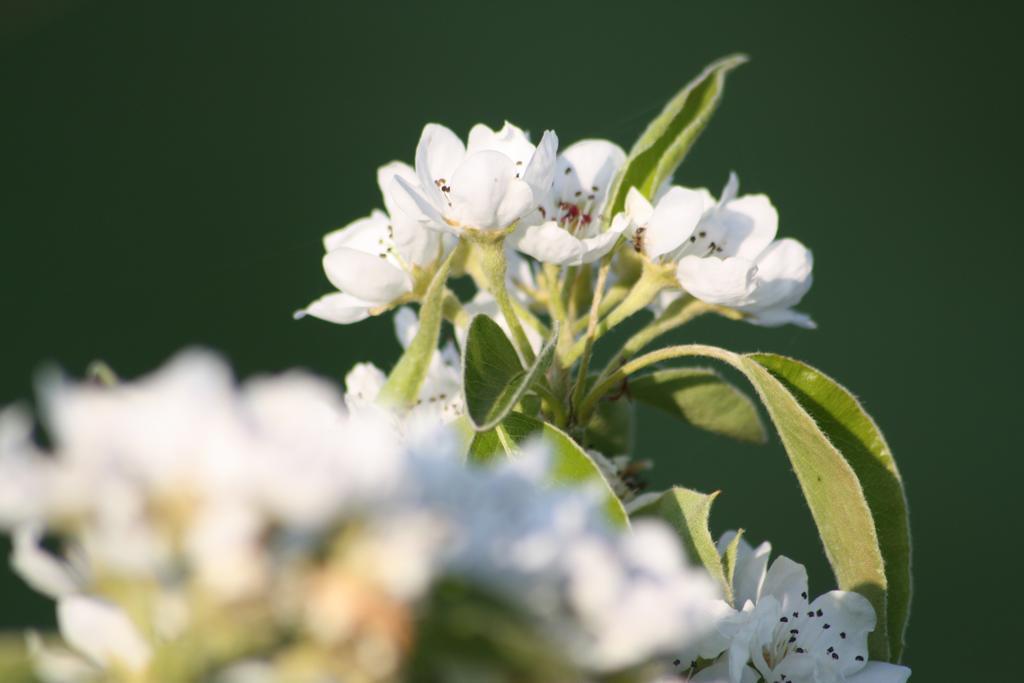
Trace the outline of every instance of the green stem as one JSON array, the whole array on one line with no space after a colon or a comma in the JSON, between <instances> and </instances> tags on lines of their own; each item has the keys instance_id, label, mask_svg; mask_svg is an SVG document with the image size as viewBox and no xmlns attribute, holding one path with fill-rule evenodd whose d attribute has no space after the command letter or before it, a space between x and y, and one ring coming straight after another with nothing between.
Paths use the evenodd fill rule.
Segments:
<instances>
[{"instance_id":1,"label":"green stem","mask_svg":"<svg viewBox=\"0 0 1024 683\"><path fill-rule=\"evenodd\" d=\"M611 264L611 253L603 258L599 269L597 281L592 297L586 334L583 340L584 347L579 368L577 374L575 387L572 395L571 406L577 406L582 399L586 383L599 314L599 309Z\"/></svg>"},{"instance_id":2,"label":"green stem","mask_svg":"<svg viewBox=\"0 0 1024 683\"><path fill-rule=\"evenodd\" d=\"M456 295L450 289L446 289L442 304L442 312L444 319L451 323L454 327L467 327L471 321L470 316L465 310Z\"/></svg>"},{"instance_id":3,"label":"green stem","mask_svg":"<svg viewBox=\"0 0 1024 683\"><path fill-rule=\"evenodd\" d=\"M603 296L599 309L599 317L603 318L617 305L622 301L630 290L632 286L617 284L607 290L606 296ZM589 323L589 316L577 319L573 323L572 330L573 334L579 334L585 332Z\"/></svg>"},{"instance_id":4,"label":"green stem","mask_svg":"<svg viewBox=\"0 0 1024 683\"><path fill-rule=\"evenodd\" d=\"M663 361L681 357L696 356L704 356L716 358L732 363L735 358L735 354L716 347L698 344L690 344L667 347L653 351L638 357L626 363L602 380L598 381L586 396L580 406L578 413L579 424L585 424L593 412L598 401L608 392L619 385L632 374L646 367Z\"/></svg>"},{"instance_id":5,"label":"green stem","mask_svg":"<svg viewBox=\"0 0 1024 683\"><path fill-rule=\"evenodd\" d=\"M610 312L608 316L597 324L593 338L594 342L629 317L648 306L663 288L675 285L674 274L666 267L645 261L641 276L618 306ZM573 346L570 351L563 359L564 365L569 366L583 354L587 343L587 339L580 339Z\"/></svg>"},{"instance_id":6,"label":"green stem","mask_svg":"<svg viewBox=\"0 0 1024 683\"><path fill-rule=\"evenodd\" d=\"M556 426L563 428L568 424L568 415L563 405L563 401L542 381L533 385L532 389L541 396L553 417Z\"/></svg>"},{"instance_id":7,"label":"green stem","mask_svg":"<svg viewBox=\"0 0 1024 683\"><path fill-rule=\"evenodd\" d=\"M475 240L475 245L480 249L482 270L487 280L488 289L495 298L499 308L507 323L520 354L527 365L532 364L535 357L534 353L507 291L505 278L506 272L506 260L504 250L504 234L496 234Z\"/></svg>"},{"instance_id":8,"label":"green stem","mask_svg":"<svg viewBox=\"0 0 1024 683\"><path fill-rule=\"evenodd\" d=\"M695 318L710 311L712 307L688 295L683 295L668 306L659 316L635 333L606 365L600 373L599 378L603 378L612 372L626 360L632 357L660 336L691 321Z\"/></svg>"}]
</instances>

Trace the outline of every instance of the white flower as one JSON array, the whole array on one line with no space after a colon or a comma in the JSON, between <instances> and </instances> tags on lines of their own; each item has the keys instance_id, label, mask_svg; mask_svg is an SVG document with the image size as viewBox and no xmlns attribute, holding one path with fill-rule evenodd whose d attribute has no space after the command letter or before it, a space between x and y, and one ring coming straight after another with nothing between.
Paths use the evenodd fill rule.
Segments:
<instances>
[{"instance_id":1,"label":"white flower","mask_svg":"<svg viewBox=\"0 0 1024 683\"><path fill-rule=\"evenodd\" d=\"M811 252L798 241L790 238L775 240L778 227L778 213L767 196L761 194L738 197L738 178L731 174L717 204L706 190L701 190L707 207L696 229L674 256L678 259L677 278L683 289L702 301L729 307L748 314L747 319L754 324L776 326L790 323L805 327L814 327L813 321L805 314L792 310L811 287L813 262Z\"/></svg>"},{"instance_id":2,"label":"white flower","mask_svg":"<svg viewBox=\"0 0 1024 683\"><path fill-rule=\"evenodd\" d=\"M393 162L378 169L378 182L387 212L375 210L368 216L357 220L345 227L327 234L323 239L326 254L323 259L323 267L329 281L341 291L326 295L296 313L296 317L309 315L340 324L357 322L371 315L372 309L385 307L413 291L415 270L428 266L439 257L441 248L440 235L426 229L400 209L393 194L393 180L400 177L415 183L416 175L412 168L402 162Z\"/></svg>"},{"instance_id":3,"label":"white flower","mask_svg":"<svg viewBox=\"0 0 1024 683\"><path fill-rule=\"evenodd\" d=\"M553 131L546 131L536 148L522 130L508 122L497 132L479 123L470 132L467 146L449 129L439 124L426 124L416 149L415 170L418 183L400 175L394 179L395 197L407 214L433 229L459 234L466 230L503 230L513 225L540 205L551 185L557 148L557 138Z\"/></svg>"},{"instance_id":4,"label":"white flower","mask_svg":"<svg viewBox=\"0 0 1024 683\"><path fill-rule=\"evenodd\" d=\"M69 596L58 601L57 614L58 626L64 641L98 665L105 667L119 667L132 671L140 671L146 667L151 656L151 648L125 613L118 608L99 599L83 596Z\"/></svg>"},{"instance_id":5,"label":"white flower","mask_svg":"<svg viewBox=\"0 0 1024 683\"><path fill-rule=\"evenodd\" d=\"M577 142L565 149L557 159L553 185L546 199L539 207L530 224L514 235L515 248L543 262L563 266L590 263L602 257L612 249L629 223L624 215L616 216L611 225L602 233L603 214L610 186L626 159L626 154L619 146L605 140L590 139Z\"/></svg>"},{"instance_id":6,"label":"white flower","mask_svg":"<svg viewBox=\"0 0 1024 683\"><path fill-rule=\"evenodd\" d=\"M783 681L795 683L903 683L910 675L909 668L881 662L868 662L867 639L876 624L875 613L869 601L858 593L835 590L809 601L806 568L783 556L777 557L766 570L771 545L764 543L755 550L742 538L738 547L734 583L735 603L743 607L723 622L712 639L726 651L721 658L727 662L729 683L740 683L750 678L751 667L767 682ZM719 539L719 551L723 552L736 535L732 531Z\"/></svg>"},{"instance_id":7,"label":"white flower","mask_svg":"<svg viewBox=\"0 0 1024 683\"><path fill-rule=\"evenodd\" d=\"M449 342L434 353L415 405L404 419L408 421L426 418L448 423L465 413L461 387L461 359L455 345ZM345 377L345 401L350 410L380 412L375 402L387 379L384 372L371 363L358 363ZM401 307L395 314L393 320L396 335L403 349L407 348L418 331L419 323L417 315L411 308Z\"/></svg>"},{"instance_id":8,"label":"white flower","mask_svg":"<svg viewBox=\"0 0 1024 683\"><path fill-rule=\"evenodd\" d=\"M68 562L51 554L40 547L41 531L40 526L27 524L16 529L13 535L13 549L10 560L11 567L28 585L38 592L53 598L57 598L79 592L84 582L81 572L77 570Z\"/></svg>"},{"instance_id":9,"label":"white flower","mask_svg":"<svg viewBox=\"0 0 1024 683\"><path fill-rule=\"evenodd\" d=\"M692 236L704 210L705 198L700 192L678 186L673 186L660 194L653 206L636 188L630 188L626 198L625 209L631 227L634 249L652 261L662 263L674 262L678 257L679 251Z\"/></svg>"}]
</instances>

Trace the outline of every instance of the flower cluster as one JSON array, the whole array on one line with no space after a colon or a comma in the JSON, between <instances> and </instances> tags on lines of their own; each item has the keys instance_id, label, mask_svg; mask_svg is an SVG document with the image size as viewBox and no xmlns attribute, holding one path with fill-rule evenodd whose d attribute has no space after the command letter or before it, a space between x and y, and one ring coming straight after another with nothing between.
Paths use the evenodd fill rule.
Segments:
<instances>
[{"instance_id":1,"label":"flower cluster","mask_svg":"<svg viewBox=\"0 0 1024 683\"><path fill-rule=\"evenodd\" d=\"M425 287L424 270L438 263L459 237L479 239L485 234L507 236L507 245L535 260L531 263L515 259L529 275L514 288L525 306L544 304L544 294L530 287L540 264L563 267L591 264L619 249L624 260L638 253L646 262L670 267L671 275L647 300L656 310L685 294L711 305L727 308L755 324L773 326L790 323L813 328L810 317L793 309L812 286L812 252L792 238L776 239L779 213L764 194L738 196L738 177L733 173L717 201L708 190L687 188L666 182L650 201L635 188L630 188L623 210L609 216L612 185L628 159L621 147L607 140L589 139L576 142L557 155L558 136L548 130L536 147L525 131L507 121L498 132L481 123L471 129L466 145L449 128L432 123L425 126L415 153L415 169L397 160L379 168L377 177L387 212L377 211L325 236L324 273L341 292L325 295L297 313L337 323L353 323L411 300Z\"/></svg>"},{"instance_id":2,"label":"flower cluster","mask_svg":"<svg viewBox=\"0 0 1024 683\"><path fill-rule=\"evenodd\" d=\"M13 567L31 587L56 599L59 628L68 650L31 639L39 675L47 681L177 681L220 675L226 680L392 680L422 641L436 636L417 629L438 629L446 614L428 610L441 587L458 582L471 586L519 617L574 676L632 669L708 634L717 593L708 578L685 564L673 533L656 522L637 523L629 534L612 528L593 489L549 486L548 456L540 444L525 448L520 459L490 467L467 467L461 459L459 434L428 419L410 419L401 435L390 426L391 415L366 408L363 397L341 396L325 381L298 374L255 380L236 390L223 363L209 355L189 353L144 380L112 387L59 383L47 388L42 405L55 447L47 454L32 443L27 417L10 408L0 428L0 523L14 530ZM44 533L62 541L64 551L57 555L39 544ZM364 407L347 411L345 401Z\"/></svg>"},{"instance_id":3,"label":"flower cluster","mask_svg":"<svg viewBox=\"0 0 1024 683\"><path fill-rule=\"evenodd\" d=\"M716 107L727 73L745 60L737 55L713 64L669 102L628 153L613 142L589 138L563 148L550 130L535 145L525 131L507 122L498 131L478 123L464 142L444 125L425 125L411 165L396 161L377 169L384 208L324 236L323 269L335 290L295 313L345 325L391 312L402 355L389 370L358 362L344 378L344 387L297 372L235 384L223 362L207 353L185 353L148 378L124 384L108 373L86 384L51 378L39 398L52 449L34 444L31 419L16 407L0 413L0 525L13 536L12 566L28 585L55 600L61 644L33 633L27 640L38 677L49 683L125 682L304 683L464 680L744 683L904 683L911 672L899 664L910 599L910 537L901 479L879 428L845 387L798 360L772 354L742 354L699 343L644 349L697 316L712 314L761 326L816 327L810 316L796 309L812 283L812 253L794 238L778 238L779 214L765 194L740 195L738 177L731 173L720 195L674 184L673 174ZM766 442L765 425L751 396L708 367L664 367L665 362L696 357L726 364L752 384L783 444L841 588L810 600L805 568L729 532L716 545L709 526L712 496L681 487L643 494L649 461L633 459L636 404L653 406L696 428L748 442ZM610 330L643 317L599 368L594 364Z\"/></svg>"}]
</instances>

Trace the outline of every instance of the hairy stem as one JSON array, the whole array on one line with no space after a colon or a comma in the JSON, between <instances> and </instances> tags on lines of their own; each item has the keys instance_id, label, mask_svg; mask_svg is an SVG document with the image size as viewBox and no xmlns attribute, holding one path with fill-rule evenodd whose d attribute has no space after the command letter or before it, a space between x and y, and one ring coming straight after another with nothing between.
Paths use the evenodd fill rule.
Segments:
<instances>
[{"instance_id":1,"label":"hairy stem","mask_svg":"<svg viewBox=\"0 0 1024 683\"><path fill-rule=\"evenodd\" d=\"M626 363L602 380L598 381L582 401L578 413L579 424L585 424L592 414L599 400L607 393L617 386L632 374L649 366L663 361L681 357L696 356L704 356L716 358L730 362L736 355L716 347L698 344L690 344L667 347L653 351L638 357Z\"/></svg>"},{"instance_id":2,"label":"hairy stem","mask_svg":"<svg viewBox=\"0 0 1024 683\"><path fill-rule=\"evenodd\" d=\"M589 365L598 322L600 305L611 264L611 253L603 258L599 269L597 281L592 297L586 333L583 340L584 346L570 405L575 407L582 399L586 384L586 380L589 369Z\"/></svg>"},{"instance_id":3,"label":"hairy stem","mask_svg":"<svg viewBox=\"0 0 1024 683\"><path fill-rule=\"evenodd\" d=\"M493 296L512 333L513 340L521 356L526 364L532 364L535 356L531 346L507 291L505 276L507 267L504 249L504 234L475 240L475 245L480 249L482 270L487 282L488 289Z\"/></svg>"},{"instance_id":4,"label":"hairy stem","mask_svg":"<svg viewBox=\"0 0 1024 683\"><path fill-rule=\"evenodd\" d=\"M637 312L649 305L663 288L675 285L674 275L666 267L645 261L641 276L618 306L596 325L591 343ZM570 365L583 354L590 335L586 338L577 340L563 361L566 366Z\"/></svg>"}]
</instances>

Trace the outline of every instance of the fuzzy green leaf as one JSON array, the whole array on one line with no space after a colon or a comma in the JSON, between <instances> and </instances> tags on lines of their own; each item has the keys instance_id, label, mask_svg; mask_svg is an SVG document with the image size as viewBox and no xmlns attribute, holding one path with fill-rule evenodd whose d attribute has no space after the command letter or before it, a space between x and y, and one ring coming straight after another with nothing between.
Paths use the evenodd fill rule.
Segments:
<instances>
[{"instance_id":1,"label":"fuzzy green leaf","mask_svg":"<svg viewBox=\"0 0 1024 683\"><path fill-rule=\"evenodd\" d=\"M379 395L379 401L384 404L404 408L408 408L414 405L426 376L433 356L437 349L443 315L442 310L446 283L451 263L458 249L453 249L434 275L425 293L420 307L418 331L391 372Z\"/></svg>"},{"instance_id":2,"label":"fuzzy green leaf","mask_svg":"<svg viewBox=\"0 0 1024 683\"><path fill-rule=\"evenodd\" d=\"M857 591L869 599L875 608L878 625L869 638L869 650L872 659L889 661L890 651L887 624L887 577L873 517L857 474L842 453L784 384L755 359L719 350L715 355L742 371L753 384L779 434L810 509L840 589Z\"/></svg>"},{"instance_id":3,"label":"fuzzy green leaf","mask_svg":"<svg viewBox=\"0 0 1024 683\"><path fill-rule=\"evenodd\" d=\"M854 397L845 389L829 377L797 360L773 354L756 354L751 357L769 370L774 377L784 385L810 415L857 475L872 515L887 578L887 606L890 658L897 662L902 654L911 598L911 542L908 509L901 478L890 450L879 428Z\"/></svg>"},{"instance_id":4,"label":"fuzzy green leaf","mask_svg":"<svg viewBox=\"0 0 1024 683\"><path fill-rule=\"evenodd\" d=\"M532 436L543 438L551 448L553 457L551 475L552 484L560 485L574 485L597 480L606 490L606 511L610 519L619 526L628 526L628 517L622 504L602 474L599 467L583 449L566 433L552 425L516 412L510 412L501 423L491 430L477 434L470 446L468 457L473 461L485 462L501 456L514 457L522 444Z\"/></svg>"},{"instance_id":5,"label":"fuzzy green leaf","mask_svg":"<svg viewBox=\"0 0 1024 683\"><path fill-rule=\"evenodd\" d=\"M467 411L477 431L491 430L502 421L523 398L533 383L543 376L553 360L558 334L557 326L528 369L523 369L514 347L503 331L494 320L485 315L478 315L471 322L467 338L463 369L464 389Z\"/></svg>"},{"instance_id":6,"label":"fuzzy green leaf","mask_svg":"<svg viewBox=\"0 0 1024 683\"><path fill-rule=\"evenodd\" d=\"M709 528L711 505L720 492L706 494L680 487L674 487L634 508L633 517L653 516L668 522L678 533L691 561L695 558L699 559L711 576L719 585L729 604L733 602L731 578L727 577L724 566Z\"/></svg>"},{"instance_id":7,"label":"fuzzy green leaf","mask_svg":"<svg viewBox=\"0 0 1024 683\"><path fill-rule=\"evenodd\" d=\"M714 370L702 368L670 368L629 379L629 391L635 399L659 409L696 427L745 442L764 443L768 439L765 427L753 402L740 390L725 380Z\"/></svg>"},{"instance_id":8,"label":"fuzzy green leaf","mask_svg":"<svg viewBox=\"0 0 1024 683\"><path fill-rule=\"evenodd\" d=\"M725 578L730 588L731 601L735 608L735 596L731 589L734 585L736 563L737 559L739 544L744 532L744 529L739 529L725 548L721 555L721 561ZM738 607L742 608L742 605Z\"/></svg>"},{"instance_id":9,"label":"fuzzy green leaf","mask_svg":"<svg viewBox=\"0 0 1024 683\"><path fill-rule=\"evenodd\" d=\"M744 55L731 55L713 63L674 96L655 119L651 121L630 152L626 164L618 176L609 195L611 199L605 214L610 218L623 209L628 191L633 186L650 199L664 180L672 176L695 141L707 124L721 97L727 73L748 60Z\"/></svg>"}]
</instances>

